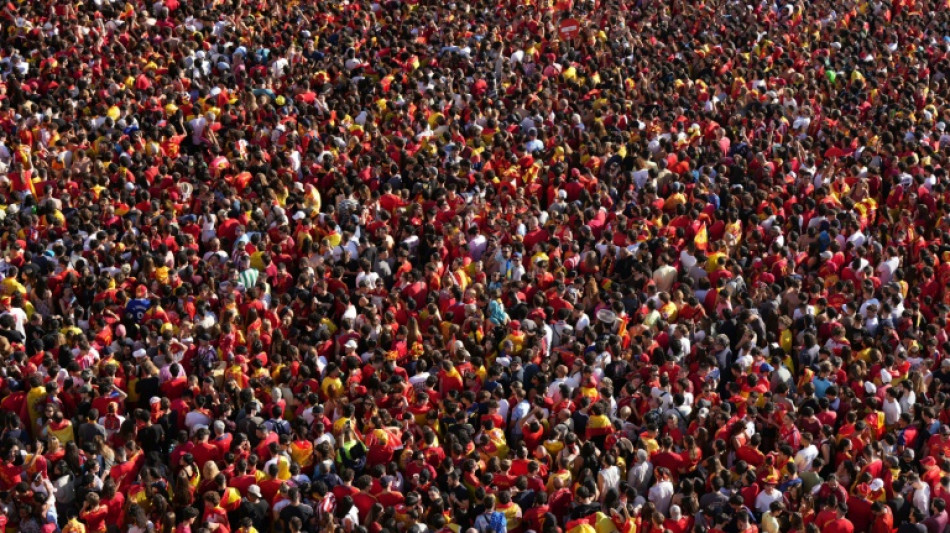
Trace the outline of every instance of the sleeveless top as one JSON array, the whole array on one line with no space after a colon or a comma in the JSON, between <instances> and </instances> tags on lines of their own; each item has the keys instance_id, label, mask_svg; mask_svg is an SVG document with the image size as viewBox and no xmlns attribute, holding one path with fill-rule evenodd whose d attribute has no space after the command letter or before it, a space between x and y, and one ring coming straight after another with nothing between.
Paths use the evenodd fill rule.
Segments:
<instances>
[{"instance_id":1,"label":"sleeveless top","mask_svg":"<svg viewBox=\"0 0 950 533\"><path fill-rule=\"evenodd\" d=\"M604 492L611 488L619 489L620 473L618 466L612 466L605 469L601 470L601 475L604 481Z\"/></svg>"}]
</instances>

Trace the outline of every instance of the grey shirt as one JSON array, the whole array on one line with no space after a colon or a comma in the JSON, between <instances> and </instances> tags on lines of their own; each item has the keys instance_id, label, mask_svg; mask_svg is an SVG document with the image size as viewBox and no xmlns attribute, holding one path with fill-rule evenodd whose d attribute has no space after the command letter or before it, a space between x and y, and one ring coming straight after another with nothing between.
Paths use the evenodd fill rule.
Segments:
<instances>
[{"instance_id":1,"label":"grey shirt","mask_svg":"<svg viewBox=\"0 0 950 533\"><path fill-rule=\"evenodd\" d=\"M645 495L652 481L653 473L653 466L648 460L635 465L629 469L627 481L630 486L636 490L638 494Z\"/></svg>"},{"instance_id":2,"label":"grey shirt","mask_svg":"<svg viewBox=\"0 0 950 533\"><path fill-rule=\"evenodd\" d=\"M105 428L97 422L85 422L78 427L76 436L80 444L93 442L96 435L100 435L105 439L107 435Z\"/></svg>"},{"instance_id":3,"label":"grey shirt","mask_svg":"<svg viewBox=\"0 0 950 533\"><path fill-rule=\"evenodd\" d=\"M700 509L705 512L710 512L717 508L724 508L728 503L729 497L721 491L717 491L705 494L700 498L699 503Z\"/></svg>"}]
</instances>

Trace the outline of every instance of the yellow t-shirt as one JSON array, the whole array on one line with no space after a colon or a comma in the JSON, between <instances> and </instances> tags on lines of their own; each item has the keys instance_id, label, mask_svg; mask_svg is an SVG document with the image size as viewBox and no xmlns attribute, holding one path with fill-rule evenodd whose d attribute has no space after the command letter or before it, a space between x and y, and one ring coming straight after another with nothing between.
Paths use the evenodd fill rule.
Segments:
<instances>
[{"instance_id":1,"label":"yellow t-shirt","mask_svg":"<svg viewBox=\"0 0 950 533\"><path fill-rule=\"evenodd\" d=\"M343 383L340 378L326 377L321 384L321 390L326 397L337 396L343 392Z\"/></svg>"},{"instance_id":2,"label":"yellow t-shirt","mask_svg":"<svg viewBox=\"0 0 950 533\"><path fill-rule=\"evenodd\" d=\"M720 257L724 257L726 255L720 252L716 252L709 255L706 262L705 269L707 273L711 273L718 268L718 261Z\"/></svg>"},{"instance_id":3,"label":"yellow t-shirt","mask_svg":"<svg viewBox=\"0 0 950 533\"><path fill-rule=\"evenodd\" d=\"M26 294L26 288L14 278L8 277L3 280L0 284L0 292L5 296L10 296L16 293Z\"/></svg>"}]
</instances>

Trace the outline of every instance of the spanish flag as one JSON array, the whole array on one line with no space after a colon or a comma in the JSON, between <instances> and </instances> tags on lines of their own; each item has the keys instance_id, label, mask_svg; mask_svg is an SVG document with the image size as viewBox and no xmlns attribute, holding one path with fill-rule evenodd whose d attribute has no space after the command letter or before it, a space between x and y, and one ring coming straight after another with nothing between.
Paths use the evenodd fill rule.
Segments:
<instances>
[{"instance_id":1,"label":"spanish flag","mask_svg":"<svg viewBox=\"0 0 950 533\"><path fill-rule=\"evenodd\" d=\"M290 453L293 460L303 468L310 468L314 463L314 451L312 443L306 440L294 440L290 446Z\"/></svg>"},{"instance_id":2,"label":"spanish flag","mask_svg":"<svg viewBox=\"0 0 950 533\"><path fill-rule=\"evenodd\" d=\"M62 529L62 533L85 533L86 529L85 525L80 522L77 518L71 518L67 523Z\"/></svg>"},{"instance_id":3,"label":"spanish flag","mask_svg":"<svg viewBox=\"0 0 950 533\"><path fill-rule=\"evenodd\" d=\"M569 522L565 526L565 533L628 533L634 530L630 527L633 520L629 520L619 526L610 516L600 511L595 513Z\"/></svg>"},{"instance_id":4,"label":"spanish flag","mask_svg":"<svg viewBox=\"0 0 950 533\"><path fill-rule=\"evenodd\" d=\"M613 432L614 428L609 419L604 415L594 415L589 418L588 424L586 430L586 438L589 439L595 437L608 435Z\"/></svg>"},{"instance_id":5,"label":"spanish flag","mask_svg":"<svg viewBox=\"0 0 950 533\"><path fill-rule=\"evenodd\" d=\"M236 511L240 506L242 500L240 492L233 487L226 487L221 499L220 505L222 509L229 513Z\"/></svg>"},{"instance_id":6,"label":"spanish flag","mask_svg":"<svg viewBox=\"0 0 950 533\"><path fill-rule=\"evenodd\" d=\"M698 250L705 251L708 246L708 235L707 228L705 222L703 222L700 228L697 232L694 241L695 246Z\"/></svg>"},{"instance_id":7,"label":"spanish flag","mask_svg":"<svg viewBox=\"0 0 950 533\"><path fill-rule=\"evenodd\" d=\"M596 530L592 524L593 520L594 521L592 517L585 517L568 522L564 530L568 533L596 533Z\"/></svg>"}]
</instances>

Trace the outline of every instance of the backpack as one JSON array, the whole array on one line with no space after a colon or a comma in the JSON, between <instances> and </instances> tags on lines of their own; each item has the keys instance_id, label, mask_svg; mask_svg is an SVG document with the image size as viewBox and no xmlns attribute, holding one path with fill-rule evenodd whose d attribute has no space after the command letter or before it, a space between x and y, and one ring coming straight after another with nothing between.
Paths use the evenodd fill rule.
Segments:
<instances>
[{"instance_id":1,"label":"backpack","mask_svg":"<svg viewBox=\"0 0 950 533\"><path fill-rule=\"evenodd\" d=\"M273 430L279 435L291 435L291 430L289 422L285 420L271 419L267 422L272 426Z\"/></svg>"},{"instance_id":2,"label":"backpack","mask_svg":"<svg viewBox=\"0 0 950 533\"><path fill-rule=\"evenodd\" d=\"M497 532L505 531L507 528L507 519L504 513L496 511L491 513L489 520L489 526L492 531Z\"/></svg>"},{"instance_id":3,"label":"backpack","mask_svg":"<svg viewBox=\"0 0 950 533\"><path fill-rule=\"evenodd\" d=\"M644 425L653 424L657 427L662 427L662 417L659 409L654 409L649 411L644 415L643 419Z\"/></svg>"},{"instance_id":4,"label":"backpack","mask_svg":"<svg viewBox=\"0 0 950 533\"><path fill-rule=\"evenodd\" d=\"M361 472L366 462L366 456L368 449L362 441L357 440L348 447L341 447L337 453L337 461L345 467L350 468L357 472Z\"/></svg>"}]
</instances>

